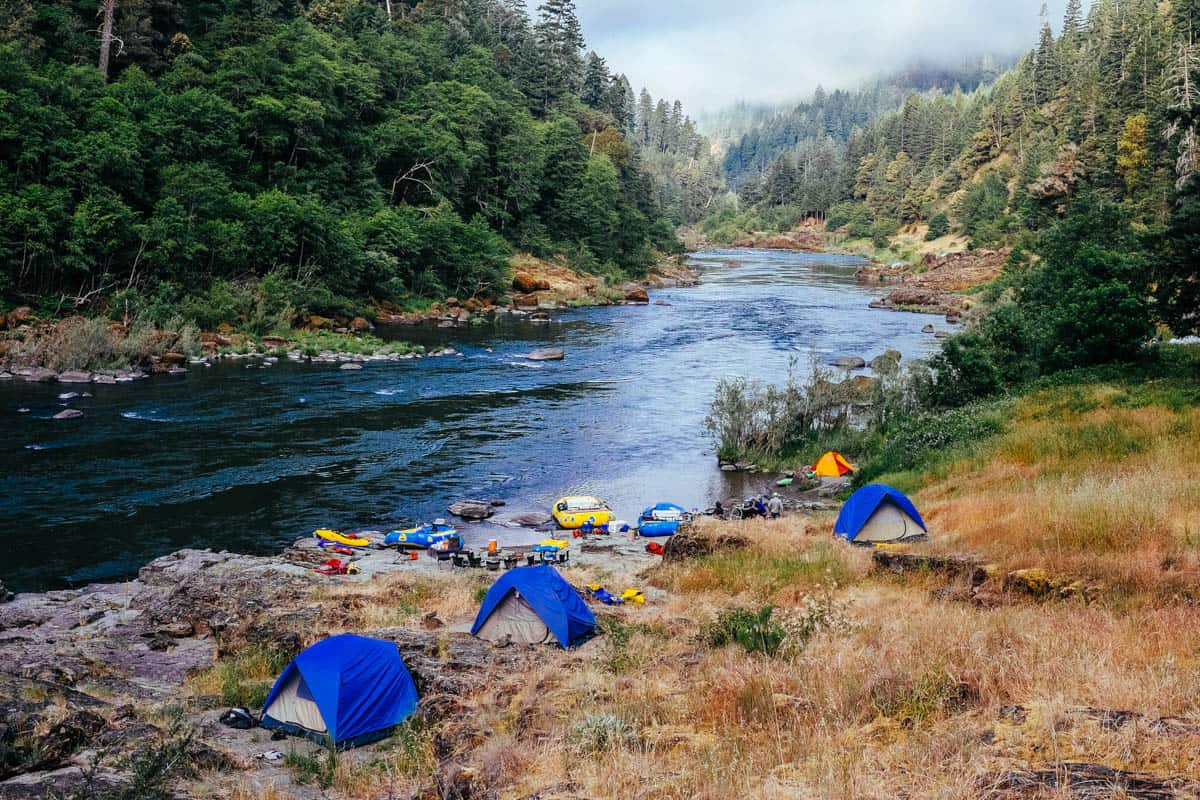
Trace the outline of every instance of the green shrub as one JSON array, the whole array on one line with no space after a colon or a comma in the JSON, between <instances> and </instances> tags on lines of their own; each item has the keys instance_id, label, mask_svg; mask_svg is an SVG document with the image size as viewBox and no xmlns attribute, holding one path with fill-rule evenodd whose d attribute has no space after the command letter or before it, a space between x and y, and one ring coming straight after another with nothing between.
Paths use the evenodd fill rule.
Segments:
<instances>
[{"instance_id":1,"label":"green shrub","mask_svg":"<svg viewBox=\"0 0 1200 800\"><path fill-rule=\"evenodd\" d=\"M921 414L903 419L887 429L881 448L860 462L854 481L859 485L869 483L882 474L900 473L925 468L937 459L950 457L956 449L962 449L1000 433L1003 429L1004 405L977 404L940 412Z\"/></svg>"},{"instance_id":2,"label":"green shrub","mask_svg":"<svg viewBox=\"0 0 1200 800\"><path fill-rule=\"evenodd\" d=\"M292 770L298 784L315 784L324 789L332 785L338 763L338 754L336 748L328 746L324 752L318 755L297 753L293 750L285 755L283 764Z\"/></svg>"},{"instance_id":3,"label":"green shrub","mask_svg":"<svg viewBox=\"0 0 1200 800\"><path fill-rule=\"evenodd\" d=\"M881 218L872 225L870 234L873 246L880 249L888 248L890 242L890 237L896 234L901 226L898 220L890 218Z\"/></svg>"},{"instance_id":4,"label":"green shrub","mask_svg":"<svg viewBox=\"0 0 1200 800\"><path fill-rule=\"evenodd\" d=\"M928 230L925 237L925 241L932 241L946 235L950 232L950 222L946 213L942 212L938 212L929 219Z\"/></svg>"},{"instance_id":5,"label":"green shrub","mask_svg":"<svg viewBox=\"0 0 1200 800\"><path fill-rule=\"evenodd\" d=\"M773 607L765 604L757 611L744 608L734 608L720 612L716 619L704 628L702 636L710 647L719 648L735 643L748 653L761 652L769 656L776 655L788 635L784 626L776 620L772 619Z\"/></svg>"},{"instance_id":6,"label":"green shrub","mask_svg":"<svg viewBox=\"0 0 1200 800\"><path fill-rule=\"evenodd\" d=\"M867 238L872 236L872 229L874 218L870 208L864 203L843 202L832 205L826 215L826 228L832 231L843 227L847 228L848 235L853 238Z\"/></svg>"}]
</instances>

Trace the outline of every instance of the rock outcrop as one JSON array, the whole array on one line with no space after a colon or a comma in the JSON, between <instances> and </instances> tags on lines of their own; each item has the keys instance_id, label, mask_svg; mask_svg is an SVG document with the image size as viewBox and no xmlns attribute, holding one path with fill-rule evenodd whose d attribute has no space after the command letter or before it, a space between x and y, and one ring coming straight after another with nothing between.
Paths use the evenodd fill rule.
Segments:
<instances>
[{"instance_id":1,"label":"rock outcrop","mask_svg":"<svg viewBox=\"0 0 1200 800\"><path fill-rule=\"evenodd\" d=\"M525 356L526 359L532 361L548 361L563 360L565 357L565 351L560 348L539 348L532 351Z\"/></svg>"},{"instance_id":2,"label":"rock outcrop","mask_svg":"<svg viewBox=\"0 0 1200 800\"><path fill-rule=\"evenodd\" d=\"M929 256L916 265L905 264L867 267L856 271L856 278L864 284L886 284L891 287L883 299L872 304L874 307L924 311L958 317L971 306L971 300L960 293L969 289L993 281L1000 275L1008 258L1009 250L980 250Z\"/></svg>"},{"instance_id":3,"label":"rock outcrop","mask_svg":"<svg viewBox=\"0 0 1200 800\"><path fill-rule=\"evenodd\" d=\"M448 510L452 515L469 520L482 520L491 517L494 513L494 508L490 502L474 500L464 500L453 503L449 506Z\"/></svg>"}]
</instances>

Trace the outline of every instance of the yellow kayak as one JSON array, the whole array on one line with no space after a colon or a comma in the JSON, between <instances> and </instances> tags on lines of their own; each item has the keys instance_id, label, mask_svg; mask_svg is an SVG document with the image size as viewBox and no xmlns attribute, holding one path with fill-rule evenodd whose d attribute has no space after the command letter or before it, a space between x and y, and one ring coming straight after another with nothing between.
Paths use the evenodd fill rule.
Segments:
<instances>
[{"instance_id":1,"label":"yellow kayak","mask_svg":"<svg viewBox=\"0 0 1200 800\"><path fill-rule=\"evenodd\" d=\"M366 547L370 542L367 538L348 536L336 531L325 529L319 529L314 532L314 536L319 539L353 547Z\"/></svg>"},{"instance_id":2,"label":"yellow kayak","mask_svg":"<svg viewBox=\"0 0 1200 800\"><path fill-rule=\"evenodd\" d=\"M610 523L614 520L615 515L605 502L596 497L584 496L567 496L559 499L553 506L552 515L560 527L566 529L578 529L590 522L594 527Z\"/></svg>"},{"instance_id":3,"label":"yellow kayak","mask_svg":"<svg viewBox=\"0 0 1200 800\"><path fill-rule=\"evenodd\" d=\"M541 546L546 547L556 547L559 549L568 549L570 542L568 540L543 539L540 543Z\"/></svg>"}]
</instances>

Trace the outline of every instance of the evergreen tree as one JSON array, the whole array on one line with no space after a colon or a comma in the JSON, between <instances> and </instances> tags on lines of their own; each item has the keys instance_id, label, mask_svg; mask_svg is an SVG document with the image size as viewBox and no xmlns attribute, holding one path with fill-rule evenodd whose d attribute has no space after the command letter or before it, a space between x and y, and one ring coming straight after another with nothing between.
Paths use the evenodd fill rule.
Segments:
<instances>
[{"instance_id":1,"label":"evergreen tree","mask_svg":"<svg viewBox=\"0 0 1200 800\"><path fill-rule=\"evenodd\" d=\"M586 105L598 109L608 109L608 104L611 78L605 60L593 51L588 53L584 70L580 98Z\"/></svg>"},{"instance_id":2,"label":"evergreen tree","mask_svg":"<svg viewBox=\"0 0 1200 800\"><path fill-rule=\"evenodd\" d=\"M1043 104L1054 98L1060 85L1060 72L1052 30L1048 22L1043 22L1038 46L1034 56L1035 72L1034 86L1036 103Z\"/></svg>"},{"instance_id":3,"label":"evergreen tree","mask_svg":"<svg viewBox=\"0 0 1200 800\"><path fill-rule=\"evenodd\" d=\"M1082 4L1081 0L1067 0L1064 16L1063 25L1061 36L1063 40L1072 40L1076 35L1080 33L1083 21L1082 14Z\"/></svg>"},{"instance_id":4,"label":"evergreen tree","mask_svg":"<svg viewBox=\"0 0 1200 800\"><path fill-rule=\"evenodd\" d=\"M651 147L652 127L654 108L653 99L644 86L639 95L636 114L637 138L643 147Z\"/></svg>"},{"instance_id":5,"label":"evergreen tree","mask_svg":"<svg viewBox=\"0 0 1200 800\"><path fill-rule=\"evenodd\" d=\"M584 63L580 52L585 44L573 0L546 0L538 6L539 20L536 29L536 37L540 59L541 96L545 108L564 95L578 91L583 78Z\"/></svg>"}]
</instances>

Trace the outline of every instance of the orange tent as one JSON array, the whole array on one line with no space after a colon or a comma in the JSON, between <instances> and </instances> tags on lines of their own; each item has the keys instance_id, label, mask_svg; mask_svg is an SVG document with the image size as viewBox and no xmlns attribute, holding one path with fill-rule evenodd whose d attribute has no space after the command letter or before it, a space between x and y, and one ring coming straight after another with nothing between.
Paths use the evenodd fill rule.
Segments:
<instances>
[{"instance_id":1,"label":"orange tent","mask_svg":"<svg viewBox=\"0 0 1200 800\"><path fill-rule=\"evenodd\" d=\"M854 467L839 453L829 450L812 467L813 472L820 477L839 477L854 471Z\"/></svg>"}]
</instances>

